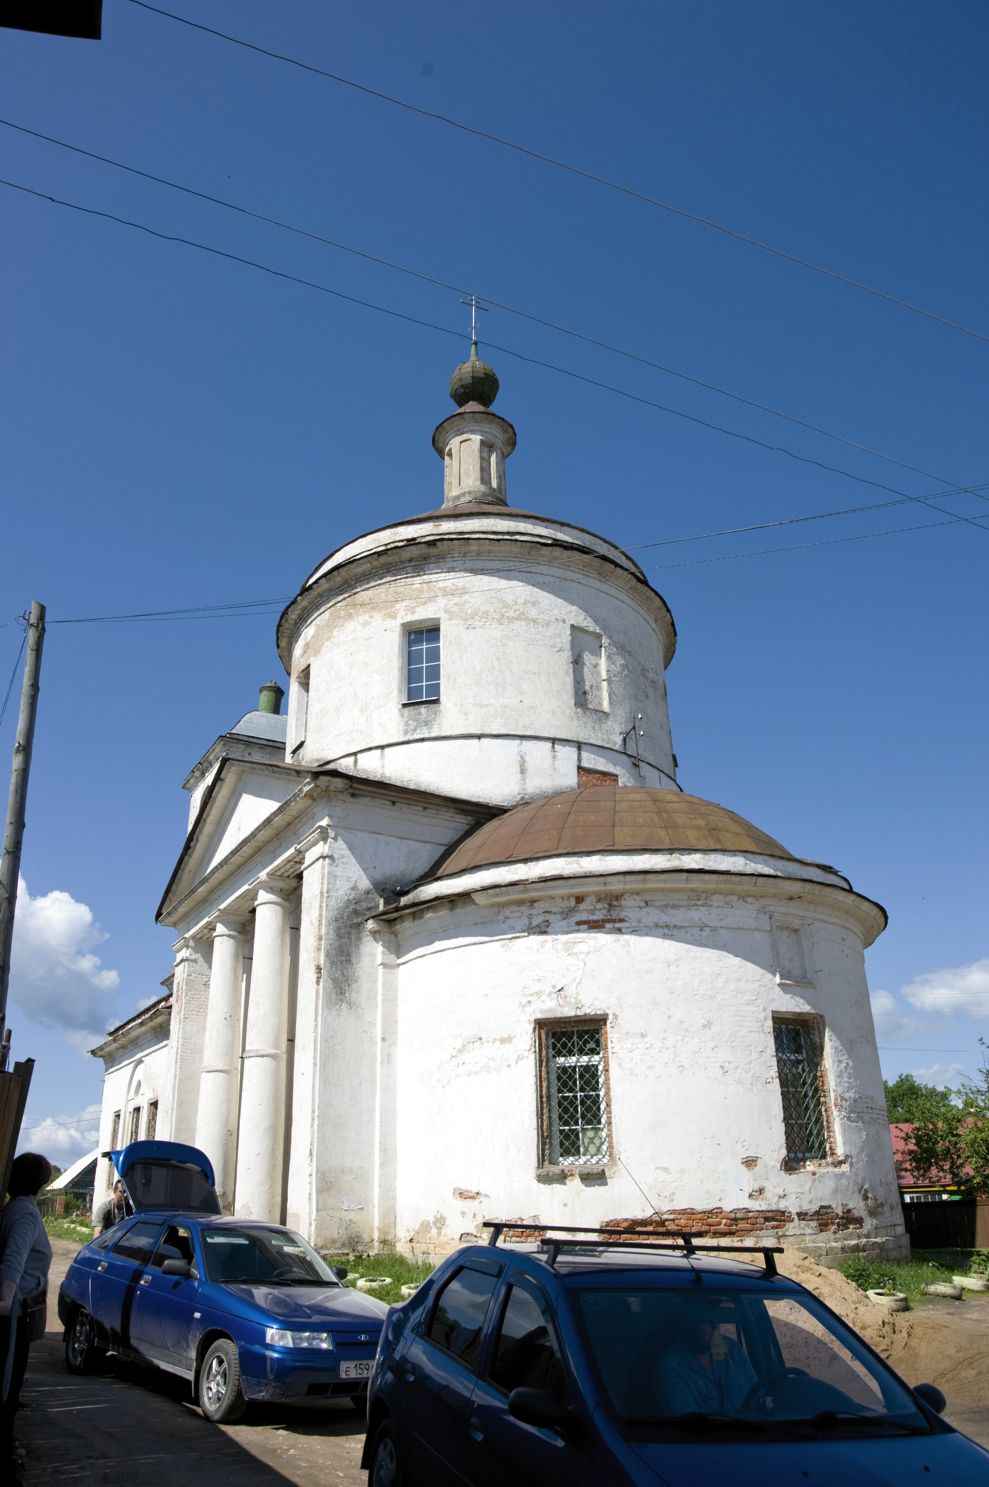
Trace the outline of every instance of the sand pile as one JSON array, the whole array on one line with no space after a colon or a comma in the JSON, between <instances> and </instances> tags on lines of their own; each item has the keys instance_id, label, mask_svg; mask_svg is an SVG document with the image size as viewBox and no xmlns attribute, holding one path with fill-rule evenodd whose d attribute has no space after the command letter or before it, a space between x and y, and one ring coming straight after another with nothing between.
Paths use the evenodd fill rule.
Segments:
<instances>
[{"instance_id":1,"label":"sand pile","mask_svg":"<svg viewBox=\"0 0 989 1487\"><path fill-rule=\"evenodd\" d=\"M913 1329L912 1313L892 1313L870 1300L857 1286L838 1271L823 1267L799 1249L787 1248L776 1260L781 1273L797 1281L822 1300L884 1357L895 1363L895 1356L905 1347Z\"/></svg>"}]
</instances>

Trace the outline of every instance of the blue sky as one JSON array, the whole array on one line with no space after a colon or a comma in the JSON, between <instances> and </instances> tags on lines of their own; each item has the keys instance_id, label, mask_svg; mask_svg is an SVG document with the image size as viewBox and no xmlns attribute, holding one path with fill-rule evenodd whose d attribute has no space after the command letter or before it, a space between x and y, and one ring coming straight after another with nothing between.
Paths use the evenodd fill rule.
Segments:
<instances>
[{"instance_id":1,"label":"blue sky","mask_svg":"<svg viewBox=\"0 0 989 1487\"><path fill-rule=\"evenodd\" d=\"M892 456L911 470L494 307L482 316L483 349L502 377L498 408L519 430L508 482L512 503L596 528L633 551L673 609L681 640L668 680L682 786L740 811L800 855L835 864L890 910L890 927L867 957L885 1071L952 1081L975 1070L989 1015L989 945L985 925L985 667L989 494L986 430L986 7L976 3L613 3L463 5L174 0L174 12L530 148L859 281L981 334L972 336L631 196L119 0L107 0L101 44L0 32L2 177L26 188L232 254L396 312L390 316L233 261L0 186L5 430L0 688L16 665L21 613L36 596L49 613L11 1006L15 1056L38 1059L27 1124L34 1142L67 1161L90 1136L102 1067L81 1050L159 991L172 951L152 916L184 837L183 775L280 670L272 640L279 603L233 617L68 624L80 618L289 597L321 556L355 533L438 505L442 470L429 445L467 324L457 293L140 178L7 127L13 123L234 203L591 337ZM704 535L883 503L884 508L709 538ZM12 745L16 690L0 732L4 765Z\"/></svg>"}]
</instances>

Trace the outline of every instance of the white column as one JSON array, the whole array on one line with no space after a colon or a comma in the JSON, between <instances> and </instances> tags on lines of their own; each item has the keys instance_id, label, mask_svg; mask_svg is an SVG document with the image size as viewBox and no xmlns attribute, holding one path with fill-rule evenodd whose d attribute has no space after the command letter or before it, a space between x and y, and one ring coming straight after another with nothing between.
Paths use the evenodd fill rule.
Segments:
<instances>
[{"instance_id":1,"label":"white column","mask_svg":"<svg viewBox=\"0 0 989 1487\"><path fill-rule=\"evenodd\" d=\"M176 954L171 989L172 1003L166 1077L160 1095L158 1138L186 1142L194 1141L208 981L208 971L200 941L184 937L174 944ZM126 1144L126 1133L122 1132L122 1144Z\"/></svg>"},{"instance_id":2,"label":"white column","mask_svg":"<svg viewBox=\"0 0 989 1487\"><path fill-rule=\"evenodd\" d=\"M240 1123L236 1170L235 1210L239 1216L279 1222L281 1215L284 1151L289 905L293 885L273 880L263 883L256 897L252 976L248 1002L241 1088Z\"/></svg>"},{"instance_id":3,"label":"white column","mask_svg":"<svg viewBox=\"0 0 989 1487\"><path fill-rule=\"evenodd\" d=\"M195 1143L211 1159L216 1175L216 1187L224 1212L232 1212L237 1145L236 1127L239 1089L241 1008L243 969L243 918L232 915L220 915L215 922Z\"/></svg>"},{"instance_id":4,"label":"white column","mask_svg":"<svg viewBox=\"0 0 989 1487\"><path fill-rule=\"evenodd\" d=\"M317 1163L317 1134L321 1060L320 1037L322 1001L326 953L326 905L328 872L333 860L334 832L328 823L321 823L300 845L303 857L292 1095L292 1120L287 1192L286 1223L312 1241L315 1236L315 1198Z\"/></svg>"}]
</instances>

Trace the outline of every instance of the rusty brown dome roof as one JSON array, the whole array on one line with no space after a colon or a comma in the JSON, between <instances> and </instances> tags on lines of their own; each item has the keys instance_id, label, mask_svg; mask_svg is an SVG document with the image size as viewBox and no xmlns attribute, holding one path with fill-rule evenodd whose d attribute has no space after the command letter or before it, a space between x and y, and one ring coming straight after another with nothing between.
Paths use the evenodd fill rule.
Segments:
<instances>
[{"instance_id":1,"label":"rusty brown dome roof","mask_svg":"<svg viewBox=\"0 0 989 1487\"><path fill-rule=\"evenodd\" d=\"M619 851L667 851L671 850L745 852L792 859L785 847L737 814L710 801L667 788L593 786L554 795L516 807L476 829L453 849L433 875L446 878L468 869L500 863L565 854Z\"/></svg>"}]
</instances>

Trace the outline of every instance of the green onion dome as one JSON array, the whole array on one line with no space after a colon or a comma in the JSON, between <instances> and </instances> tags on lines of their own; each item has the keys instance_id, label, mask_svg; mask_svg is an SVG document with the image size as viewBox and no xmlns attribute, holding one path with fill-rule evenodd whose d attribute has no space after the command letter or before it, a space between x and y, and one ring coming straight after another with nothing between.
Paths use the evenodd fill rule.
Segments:
<instances>
[{"instance_id":1,"label":"green onion dome","mask_svg":"<svg viewBox=\"0 0 989 1487\"><path fill-rule=\"evenodd\" d=\"M499 381L493 369L478 358L476 341L471 346L470 358L456 367L450 381L450 395L455 404L462 408L469 403L476 403L488 408L495 401L499 388Z\"/></svg>"}]
</instances>

